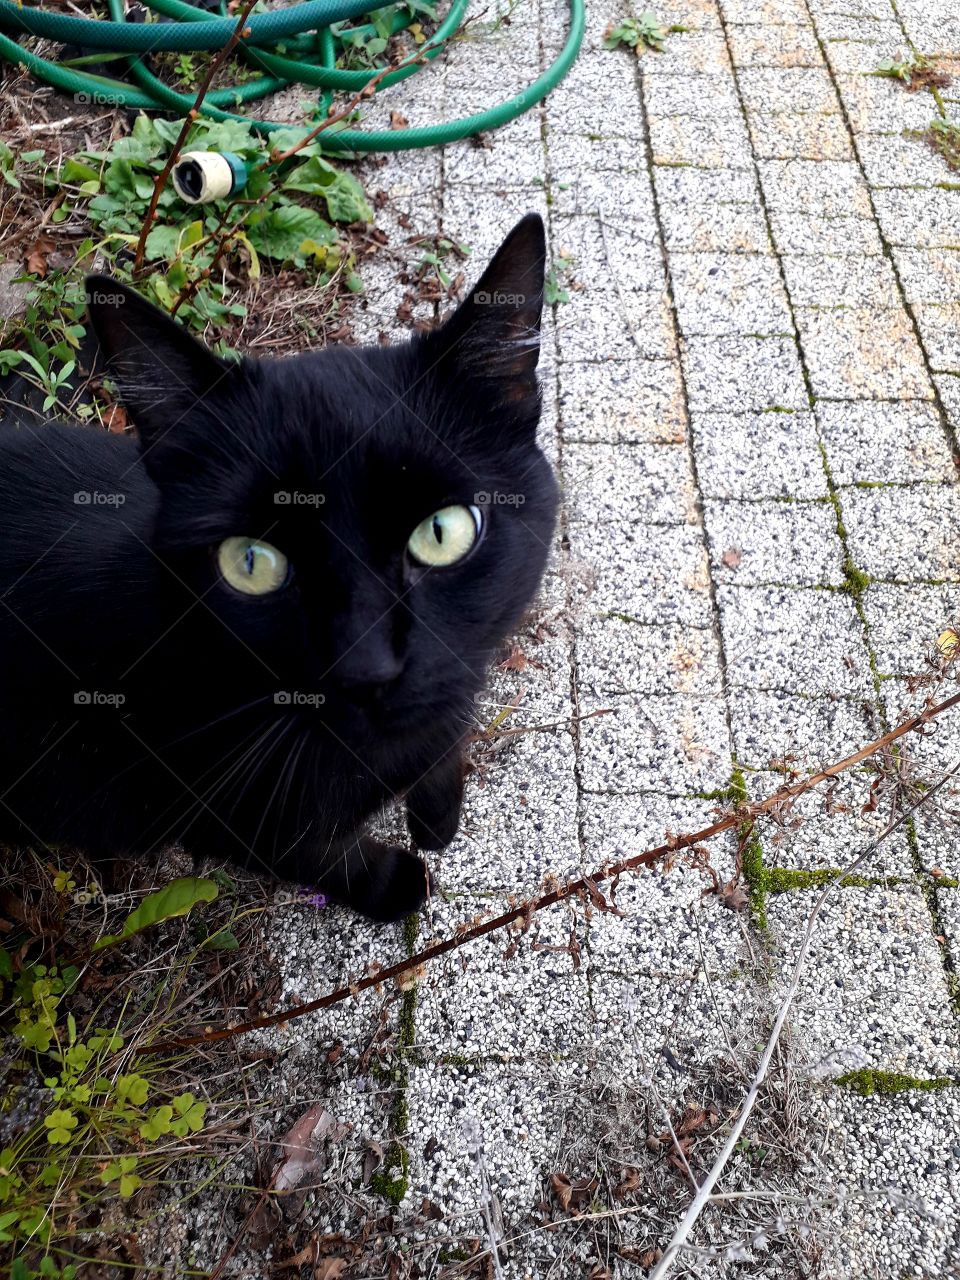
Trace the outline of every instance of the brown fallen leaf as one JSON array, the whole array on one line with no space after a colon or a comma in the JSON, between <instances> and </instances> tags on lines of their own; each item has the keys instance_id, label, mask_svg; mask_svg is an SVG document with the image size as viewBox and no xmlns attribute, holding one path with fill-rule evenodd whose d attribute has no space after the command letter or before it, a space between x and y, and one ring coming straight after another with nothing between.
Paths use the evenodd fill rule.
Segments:
<instances>
[{"instance_id":1,"label":"brown fallen leaf","mask_svg":"<svg viewBox=\"0 0 960 1280\"><path fill-rule=\"evenodd\" d=\"M728 884L720 894L720 900L723 906L730 910L738 912L745 910L749 904L749 896L739 884Z\"/></svg>"},{"instance_id":2,"label":"brown fallen leaf","mask_svg":"<svg viewBox=\"0 0 960 1280\"><path fill-rule=\"evenodd\" d=\"M390 113L390 120L391 128L396 129L404 129L409 127L409 120L399 111L395 110Z\"/></svg>"},{"instance_id":3,"label":"brown fallen leaf","mask_svg":"<svg viewBox=\"0 0 960 1280\"><path fill-rule=\"evenodd\" d=\"M281 1158L274 1170L270 1184L273 1190L286 1195L284 1209L295 1214L302 1206L307 1191L299 1190L308 1179L319 1177L327 1165L327 1152L324 1145L341 1141L351 1130L352 1126L338 1122L321 1104L317 1104L302 1115L288 1131L281 1143Z\"/></svg>"},{"instance_id":4,"label":"brown fallen leaf","mask_svg":"<svg viewBox=\"0 0 960 1280\"><path fill-rule=\"evenodd\" d=\"M44 277L47 270L47 256L55 250L55 242L47 236L41 236L25 251L25 268L28 273Z\"/></svg>"},{"instance_id":5,"label":"brown fallen leaf","mask_svg":"<svg viewBox=\"0 0 960 1280\"><path fill-rule=\"evenodd\" d=\"M314 1270L314 1280L338 1280L347 1269L347 1261L342 1258L326 1258L319 1261Z\"/></svg>"},{"instance_id":6,"label":"brown fallen leaf","mask_svg":"<svg viewBox=\"0 0 960 1280\"><path fill-rule=\"evenodd\" d=\"M722 555L721 560L723 565L729 568L734 569L738 568L742 560L742 554L741 550L735 547L729 547Z\"/></svg>"}]
</instances>

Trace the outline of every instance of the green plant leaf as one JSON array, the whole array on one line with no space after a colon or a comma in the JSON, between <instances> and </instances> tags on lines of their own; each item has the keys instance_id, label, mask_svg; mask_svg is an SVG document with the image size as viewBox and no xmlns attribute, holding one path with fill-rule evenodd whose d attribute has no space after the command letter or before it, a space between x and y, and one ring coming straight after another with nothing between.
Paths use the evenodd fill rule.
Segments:
<instances>
[{"instance_id":1,"label":"green plant leaf","mask_svg":"<svg viewBox=\"0 0 960 1280\"><path fill-rule=\"evenodd\" d=\"M250 241L260 254L281 261L292 259L297 253L305 240L311 240L321 245L329 245L336 242L336 235L329 223L313 210L293 205L282 205L276 208L254 215L248 223L247 234Z\"/></svg>"},{"instance_id":2,"label":"green plant leaf","mask_svg":"<svg viewBox=\"0 0 960 1280\"><path fill-rule=\"evenodd\" d=\"M231 930L225 928L205 939L202 945L205 950L235 951L239 949L239 941Z\"/></svg>"},{"instance_id":3,"label":"green plant leaf","mask_svg":"<svg viewBox=\"0 0 960 1280\"><path fill-rule=\"evenodd\" d=\"M97 951L133 936L144 929L175 917L186 915L200 902L209 902L215 900L219 891L217 886L211 879L184 877L172 882L162 889L148 896L127 918L120 933L99 938L92 950Z\"/></svg>"}]
</instances>

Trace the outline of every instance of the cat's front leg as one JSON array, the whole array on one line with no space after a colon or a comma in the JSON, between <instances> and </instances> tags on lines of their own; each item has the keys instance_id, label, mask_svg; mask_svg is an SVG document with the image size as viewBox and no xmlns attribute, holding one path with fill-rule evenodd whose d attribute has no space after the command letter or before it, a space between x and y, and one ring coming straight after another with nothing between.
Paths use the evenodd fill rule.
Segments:
<instances>
[{"instance_id":1,"label":"cat's front leg","mask_svg":"<svg viewBox=\"0 0 960 1280\"><path fill-rule=\"evenodd\" d=\"M442 849L453 841L459 826L464 786L464 763L462 753L462 744L458 744L426 772L409 790L406 796L407 820L408 829L416 847L430 851Z\"/></svg>"}]
</instances>

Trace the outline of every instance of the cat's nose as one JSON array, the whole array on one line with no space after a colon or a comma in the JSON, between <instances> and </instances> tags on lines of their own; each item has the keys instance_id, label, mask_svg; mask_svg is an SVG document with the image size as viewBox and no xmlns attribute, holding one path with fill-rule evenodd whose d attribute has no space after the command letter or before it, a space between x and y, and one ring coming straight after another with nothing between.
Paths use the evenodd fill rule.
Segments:
<instances>
[{"instance_id":1,"label":"cat's nose","mask_svg":"<svg viewBox=\"0 0 960 1280\"><path fill-rule=\"evenodd\" d=\"M378 698L400 675L403 665L402 660L385 644L359 645L344 654L335 664L332 675L346 692L359 700L365 701Z\"/></svg>"}]
</instances>

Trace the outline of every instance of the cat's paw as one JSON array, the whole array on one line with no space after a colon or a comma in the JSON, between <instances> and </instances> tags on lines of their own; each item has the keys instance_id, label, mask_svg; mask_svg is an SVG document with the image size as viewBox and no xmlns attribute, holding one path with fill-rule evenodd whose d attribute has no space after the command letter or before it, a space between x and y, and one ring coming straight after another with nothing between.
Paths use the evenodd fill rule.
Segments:
<instances>
[{"instance_id":1,"label":"cat's paw","mask_svg":"<svg viewBox=\"0 0 960 1280\"><path fill-rule=\"evenodd\" d=\"M408 808L407 817L407 826L414 846L425 851L436 851L446 848L456 836L460 820L460 807L458 803L454 808L438 813L423 814L417 810Z\"/></svg>"},{"instance_id":2,"label":"cat's paw","mask_svg":"<svg viewBox=\"0 0 960 1280\"><path fill-rule=\"evenodd\" d=\"M382 844L366 836L360 842L365 874L352 877L344 896L351 907L370 918L382 922L396 921L421 910L432 890L433 884L429 869L422 859L400 846Z\"/></svg>"}]
</instances>

